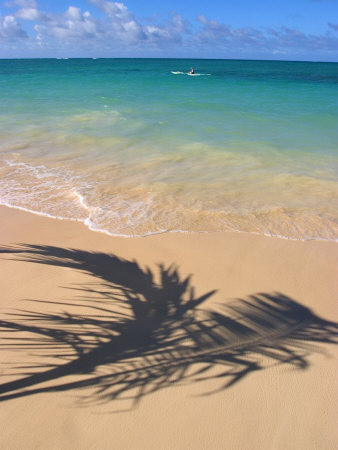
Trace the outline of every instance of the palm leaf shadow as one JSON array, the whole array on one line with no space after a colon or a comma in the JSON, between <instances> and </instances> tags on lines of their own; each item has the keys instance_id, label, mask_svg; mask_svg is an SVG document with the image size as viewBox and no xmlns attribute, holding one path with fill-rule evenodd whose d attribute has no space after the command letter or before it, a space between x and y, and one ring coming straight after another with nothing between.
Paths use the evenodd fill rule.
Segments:
<instances>
[{"instance_id":1,"label":"palm leaf shadow","mask_svg":"<svg viewBox=\"0 0 338 450\"><path fill-rule=\"evenodd\" d=\"M282 294L260 294L226 304L217 310L202 309L201 305L213 295L215 290L196 298L190 277L181 280L177 268L159 265L157 275L148 268L142 269L136 261L123 260L114 255L48 246L21 245L0 249L1 254L10 254L14 260L71 268L95 277L96 282L70 288L79 295L74 299L55 303L66 310L62 312L17 311L7 320L0 320L0 330L5 334L4 347L8 349L35 352L39 361L28 367L21 367L14 380L0 385L0 401L46 392L64 391L91 387L87 401L104 402L119 399L131 399L135 404L145 395L175 384L196 382L214 378L218 379L217 391L230 387L254 371L264 370L268 363L289 364L300 369L308 368L311 353L320 350L317 344L337 343L337 324L320 318L306 307ZM58 362L44 362L43 356L53 352ZM34 301L43 306L44 301Z\"/></svg>"}]
</instances>

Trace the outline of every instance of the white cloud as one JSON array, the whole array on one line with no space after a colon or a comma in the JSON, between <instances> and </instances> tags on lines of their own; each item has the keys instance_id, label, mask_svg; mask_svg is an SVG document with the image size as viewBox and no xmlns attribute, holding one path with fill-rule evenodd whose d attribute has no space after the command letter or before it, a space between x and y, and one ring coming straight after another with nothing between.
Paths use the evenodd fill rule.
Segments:
<instances>
[{"instance_id":1,"label":"white cloud","mask_svg":"<svg viewBox=\"0 0 338 450\"><path fill-rule=\"evenodd\" d=\"M180 42L185 31L185 24L181 16L173 13L166 23L150 25L145 25L139 22L123 3L104 0L89 0L90 4L98 8L106 14L104 19L93 18L88 11L82 12L80 8L71 6L62 14L47 14L35 8L21 8L15 13L19 19L41 22L35 24L34 29L37 33L36 37L40 46L45 42L51 45L53 38L64 46L68 44L80 46L86 46L86 40L90 39L92 44L96 41L98 45L102 45L106 48L118 45L123 47L130 46L138 46L147 42L149 46L153 48L160 45Z\"/></svg>"},{"instance_id":2,"label":"white cloud","mask_svg":"<svg viewBox=\"0 0 338 450\"><path fill-rule=\"evenodd\" d=\"M21 19L28 20L39 20L40 14L40 12L35 8L22 8L16 13L16 17L23 18Z\"/></svg>"},{"instance_id":3,"label":"white cloud","mask_svg":"<svg viewBox=\"0 0 338 450\"><path fill-rule=\"evenodd\" d=\"M117 49L128 52L138 49L143 52L150 52L170 49L178 54L195 55L199 52L205 56L209 56L211 51L222 57L247 56L258 54L262 56L290 54L297 55L304 51L310 54L311 50L333 54L338 45L337 39L334 34L338 26L328 22L328 32L323 35L308 35L298 30L283 27L261 29L252 27L234 28L218 21L209 19L203 15L197 16L197 25L193 26L176 13L172 13L168 19L161 23L157 21L155 16L151 19L140 21L128 8L124 3L105 0L87 0L89 6L93 7L93 12L83 11L79 8L71 5L62 13L52 14L39 10L35 0L11 0L11 6L18 8L16 12L2 20L0 27L0 37L11 40L28 36L16 20L33 22L36 34L28 38L30 49L36 47L59 51L84 52L95 50L102 52L113 52ZM95 7L104 14L100 16L95 15Z\"/></svg>"},{"instance_id":4,"label":"white cloud","mask_svg":"<svg viewBox=\"0 0 338 450\"><path fill-rule=\"evenodd\" d=\"M144 31L148 40L152 42L165 43L175 43L182 42L184 33L187 31L185 24L182 18L179 14L172 14L170 19L165 24L149 25L144 27Z\"/></svg>"},{"instance_id":5,"label":"white cloud","mask_svg":"<svg viewBox=\"0 0 338 450\"><path fill-rule=\"evenodd\" d=\"M328 26L335 31L338 31L338 24L328 23Z\"/></svg>"},{"instance_id":6,"label":"white cloud","mask_svg":"<svg viewBox=\"0 0 338 450\"><path fill-rule=\"evenodd\" d=\"M27 34L21 27L17 22L15 17L10 15L7 15L2 18L0 15L0 38L11 39L17 39L28 38Z\"/></svg>"},{"instance_id":7,"label":"white cloud","mask_svg":"<svg viewBox=\"0 0 338 450\"><path fill-rule=\"evenodd\" d=\"M306 51L316 50L328 52L332 52L338 48L338 39L329 34L321 35L308 35L296 29L291 29L286 27L274 28L270 28L261 30L251 27L234 29L216 21L207 19L205 16L199 16L198 21L203 25L201 30L194 34L194 38L200 46L211 45L215 47L238 52L255 51L276 54L283 54L292 52L294 55Z\"/></svg>"},{"instance_id":8,"label":"white cloud","mask_svg":"<svg viewBox=\"0 0 338 450\"><path fill-rule=\"evenodd\" d=\"M35 0L12 0L8 2L5 4L9 7L15 6L15 5L20 7L23 8L37 8L37 1Z\"/></svg>"},{"instance_id":9,"label":"white cloud","mask_svg":"<svg viewBox=\"0 0 338 450\"><path fill-rule=\"evenodd\" d=\"M65 17L75 21L81 21L83 20L83 16L81 12L81 9L73 6L69 6L69 7L65 13Z\"/></svg>"},{"instance_id":10,"label":"white cloud","mask_svg":"<svg viewBox=\"0 0 338 450\"><path fill-rule=\"evenodd\" d=\"M105 29L105 33L108 39L110 39L114 42L119 41L123 44L137 43L146 39L146 36L142 25L136 20L134 16L123 3L104 0L89 0L89 3L103 11L107 17Z\"/></svg>"},{"instance_id":11,"label":"white cloud","mask_svg":"<svg viewBox=\"0 0 338 450\"><path fill-rule=\"evenodd\" d=\"M34 28L38 34L37 39L39 40L40 44L47 39L50 45L50 39L61 40L63 45L67 45L72 41L72 45L74 45L74 41L85 45L86 40L98 37L102 34L98 25L98 21L92 18L89 12L82 13L80 9L72 6L70 6L64 14L59 16L50 17L48 22L41 24L37 24Z\"/></svg>"},{"instance_id":12,"label":"white cloud","mask_svg":"<svg viewBox=\"0 0 338 450\"><path fill-rule=\"evenodd\" d=\"M36 8L21 8L16 12L15 16L19 18L24 20L35 21L47 21L51 20L52 16L40 11Z\"/></svg>"},{"instance_id":13,"label":"white cloud","mask_svg":"<svg viewBox=\"0 0 338 450\"><path fill-rule=\"evenodd\" d=\"M219 47L228 48L233 48L233 46L244 48L252 46L259 46L266 45L266 37L263 32L254 28L250 27L234 29L224 24L218 22L214 20L210 20L201 15L196 19L203 25L202 29L195 34L195 40L201 44L215 45Z\"/></svg>"},{"instance_id":14,"label":"white cloud","mask_svg":"<svg viewBox=\"0 0 338 450\"><path fill-rule=\"evenodd\" d=\"M103 11L108 17L117 19L123 21L129 21L133 19L133 15L123 3L104 0L89 0L89 4L90 3Z\"/></svg>"}]
</instances>

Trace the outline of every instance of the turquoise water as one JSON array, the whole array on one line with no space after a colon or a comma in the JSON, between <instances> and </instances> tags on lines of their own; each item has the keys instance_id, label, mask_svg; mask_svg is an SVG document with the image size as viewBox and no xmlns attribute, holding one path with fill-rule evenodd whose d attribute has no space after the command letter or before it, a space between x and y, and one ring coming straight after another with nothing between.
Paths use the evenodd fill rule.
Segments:
<instances>
[{"instance_id":1,"label":"turquoise water","mask_svg":"<svg viewBox=\"0 0 338 450\"><path fill-rule=\"evenodd\" d=\"M328 63L161 59L44 59L38 60L0 60L0 203L54 217L83 221L92 229L116 235L134 236L171 231L244 231L296 239L338 239L338 63ZM193 64L196 76L186 74Z\"/></svg>"}]
</instances>

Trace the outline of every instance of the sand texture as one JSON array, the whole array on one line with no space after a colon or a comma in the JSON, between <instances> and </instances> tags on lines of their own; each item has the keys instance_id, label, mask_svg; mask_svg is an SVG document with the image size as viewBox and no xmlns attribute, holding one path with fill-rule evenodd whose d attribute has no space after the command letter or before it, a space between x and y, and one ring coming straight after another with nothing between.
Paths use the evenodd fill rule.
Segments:
<instances>
[{"instance_id":1,"label":"sand texture","mask_svg":"<svg viewBox=\"0 0 338 450\"><path fill-rule=\"evenodd\" d=\"M337 338L338 248L335 242L316 241L302 242L238 233L184 234L167 234L141 238L116 238L90 231L80 223L55 220L0 206L0 313L1 427L0 448L7 449L251 449L267 450L278 449L333 449L337 447Z\"/></svg>"}]
</instances>

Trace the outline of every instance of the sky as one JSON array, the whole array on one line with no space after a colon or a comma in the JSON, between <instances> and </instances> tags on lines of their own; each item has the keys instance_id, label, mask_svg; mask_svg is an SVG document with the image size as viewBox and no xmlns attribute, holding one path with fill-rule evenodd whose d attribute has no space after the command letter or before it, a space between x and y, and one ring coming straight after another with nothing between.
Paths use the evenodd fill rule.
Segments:
<instances>
[{"instance_id":1,"label":"sky","mask_svg":"<svg viewBox=\"0 0 338 450\"><path fill-rule=\"evenodd\" d=\"M83 57L142 57L251 59L329 61L338 62L338 0L172 0L168 1L150 0L128 0L117 2L106 0L0 0L0 58Z\"/></svg>"}]
</instances>

